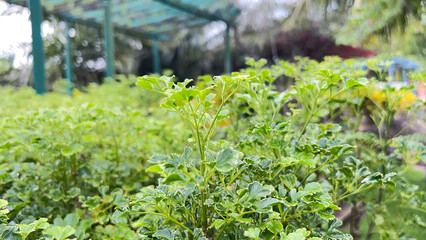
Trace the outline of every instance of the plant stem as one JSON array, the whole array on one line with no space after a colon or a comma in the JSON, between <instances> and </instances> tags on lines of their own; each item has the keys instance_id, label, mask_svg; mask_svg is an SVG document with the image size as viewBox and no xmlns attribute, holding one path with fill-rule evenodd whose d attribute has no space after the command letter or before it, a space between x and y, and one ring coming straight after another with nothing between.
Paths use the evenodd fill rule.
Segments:
<instances>
[{"instance_id":1,"label":"plant stem","mask_svg":"<svg viewBox=\"0 0 426 240\"><path fill-rule=\"evenodd\" d=\"M114 144L114 149L116 165L118 168L119 164L119 154L117 138L111 122L108 117L106 118L112 135Z\"/></svg>"},{"instance_id":2,"label":"plant stem","mask_svg":"<svg viewBox=\"0 0 426 240\"><path fill-rule=\"evenodd\" d=\"M385 137L386 138L382 139L383 143L383 148L382 150L384 154L389 155L388 150L388 142L390 130L390 126L392 118L392 109L391 111L389 107L386 113L386 126ZM372 219L369 225L369 227L367 233L366 240L370 240L373 233L373 232L375 225L374 219ZM380 187L377 202L378 206L382 203L384 196L384 191L383 187ZM386 170L385 163L382 162L381 169L383 176L386 174Z\"/></svg>"},{"instance_id":3,"label":"plant stem","mask_svg":"<svg viewBox=\"0 0 426 240\"><path fill-rule=\"evenodd\" d=\"M297 217L302 215L312 213L318 210L314 209L311 209L313 210L297 213L299 214L295 214L290 216L285 219L284 218L284 222Z\"/></svg>"}]
</instances>

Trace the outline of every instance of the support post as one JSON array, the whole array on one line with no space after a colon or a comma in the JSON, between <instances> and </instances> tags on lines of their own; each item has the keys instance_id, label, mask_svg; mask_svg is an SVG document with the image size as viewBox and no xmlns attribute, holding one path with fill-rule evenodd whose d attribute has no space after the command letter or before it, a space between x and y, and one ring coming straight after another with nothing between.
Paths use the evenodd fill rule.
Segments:
<instances>
[{"instance_id":1,"label":"support post","mask_svg":"<svg viewBox=\"0 0 426 240\"><path fill-rule=\"evenodd\" d=\"M67 20L66 22L66 26L65 30L66 36L65 55L66 65L66 77L68 81L68 88L67 86L68 93L71 97L73 95L73 91L74 85L73 80L72 51L72 40L69 33L70 29L70 24Z\"/></svg>"},{"instance_id":2,"label":"support post","mask_svg":"<svg viewBox=\"0 0 426 240\"><path fill-rule=\"evenodd\" d=\"M43 44L43 40L41 36L42 9L41 7L40 0L31 0L33 1L28 1L31 13L30 16L32 28L32 43L33 65L34 88L38 94L42 94L46 93L45 64L44 66L45 61L44 48Z\"/></svg>"},{"instance_id":3,"label":"support post","mask_svg":"<svg viewBox=\"0 0 426 240\"><path fill-rule=\"evenodd\" d=\"M224 63L225 67L225 73L231 73L232 69L232 56L230 44L230 27L227 23L225 34L225 59Z\"/></svg>"},{"instance_id":4,"label":"support post","mask_svg":"<svg viewBox=\"0 0 426 240\"><path fill-rule=\"evenodd\" d=\"M161 74L161 64L160 57L159 44L158 40L153 40L152 43L152 47L153 63L153 67L154 73Z\"/></svg>"},{"instance_id":5,"label":"support post","mask_svg":"<svg viewBox=\"0 0 426 240\"><path fill-rule=\"evenodd\" d=\"M109 0L103 0L104 14L104 37L105 51L106 71L106 75L104 75L108 78L113 78L115 73L114 60L114 48L113 27L111 17L111 1Z\"/></svg>"}]
</instances>

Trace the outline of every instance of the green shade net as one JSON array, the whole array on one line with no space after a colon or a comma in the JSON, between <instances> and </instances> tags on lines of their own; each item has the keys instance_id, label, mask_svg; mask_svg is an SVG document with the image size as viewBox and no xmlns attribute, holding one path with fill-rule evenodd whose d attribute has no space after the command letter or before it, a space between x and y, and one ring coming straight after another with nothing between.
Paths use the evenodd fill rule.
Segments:
<instances>
[{"instance_id":1,"label":"green shade net","mask_svg":"<svg viewBox=\"0 0 426 240\"><path fill-rule=\"evenodd\" d=\"M166 40L178 30L184 28L189 28L201 25L206 24L212 21L223 21L233 26L236 17L241 11L226 0L110 0L112 19L112 23L116 29L122 30L143 35L150 38L161 40ZM102 25L104 16L104 1L100 0L41 0L42 7L46 12L56 15L64 20L96 25ZM27 6L27 1L23 0L7 0L8 3L17 4L23 6Z\"/></svg>"}]
</instances>

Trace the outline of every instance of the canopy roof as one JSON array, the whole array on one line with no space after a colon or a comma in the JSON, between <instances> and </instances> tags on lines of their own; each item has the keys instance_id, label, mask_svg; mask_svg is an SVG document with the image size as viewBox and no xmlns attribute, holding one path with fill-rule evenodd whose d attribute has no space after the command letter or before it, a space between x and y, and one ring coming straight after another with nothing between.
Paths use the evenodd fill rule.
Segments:
<instances>
[{"instance_id":1,"label":"canopy roof","mask_svg":"<svg viewBox=\"0 0 426 240\"><path fill-rule=\"evenodd\" d=\"M111 11L112 23L115 29L125 31L132 34L141 35L152 39L163 40L167 40L175 33L177 29L188 28L209 23L211 21L221 21L225 22L229 25L234 25L234 21L241 11L226 0L109 0ZM53 14L64 20L77 22L89 25L102 25L104 20L104 5L106 1L100 0L41 0L41 4L44 10L48 13ZM23 6L27 6L27 0L7 0L8 3L17 4Z\"/></svg>"}]
</instances>

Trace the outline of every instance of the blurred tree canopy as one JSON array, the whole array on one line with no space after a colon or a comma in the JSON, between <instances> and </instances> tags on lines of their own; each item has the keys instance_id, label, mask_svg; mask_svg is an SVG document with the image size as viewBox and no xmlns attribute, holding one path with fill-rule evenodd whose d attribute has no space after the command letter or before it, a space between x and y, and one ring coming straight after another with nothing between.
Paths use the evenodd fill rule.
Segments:
<instances>
[{"instance_id":1,"label":"blurred tree canopy","mask_svg":"<svg viewBox=\"0 0 426 240\"><path fill-rule=\"evenodd\" d=\"M426 6L426 2L422 0L376 0L374 1L358 0L356 5L350 9L350 14L348 19L341 30L339 31L338 38L340 42L352 44L353 43L365 41L373 36L381 36L388 40L395 34L400 35L405 32L405 29L415 22L420 22Z\"/></svg>"},{"instance_id":2,"label":"blurred tree canopy","mask_svg":"<svg viewBox=\"0 0 426 240\"><path fill-rule=\"evenodd\" d=\"M314 26L320 30L324 35L332 35L336 36L339 43L361 45L366 42L372 37L383 37L384 40L389 40L393 37L398 37L404 34L406 29L415 24L419 33L424 33L425 25L425 16L426 2L422 0L310 0L270 0L266 1L250 0L232 0L236 5L243 9L238 26L241 30L242 34L259 36L261 42L266 37L271 37L279 32L297 28L307 28Z\"/></svg>"}]
</instances>

